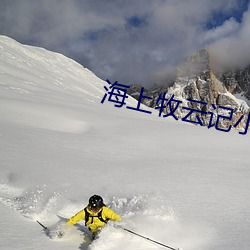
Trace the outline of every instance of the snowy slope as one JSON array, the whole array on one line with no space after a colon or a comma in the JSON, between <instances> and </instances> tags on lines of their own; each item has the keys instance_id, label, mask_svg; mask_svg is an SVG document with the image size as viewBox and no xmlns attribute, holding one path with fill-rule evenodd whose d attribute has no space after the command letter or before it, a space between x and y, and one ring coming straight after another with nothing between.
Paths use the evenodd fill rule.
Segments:
<instances>
[{"instance_id":1,"label":"snowy slope","mask_svg":"<svg viewBox=\"0 0 250 250\"><path fill-rule=\"evenodd\" d=\"M180 121L161 118L154 114L148 114L127 109L126 107L118 108L108 101L101 103L107 84L91 72L75 62L61 55L39 48L22 45L9 38L0 36L0 149L1 160L0 167L0 198L1 224L0 249L81 249L102 250L107 249L136 250L163 249L161 247L108 225L102 232L99 239L91 244L80 227L73 227L62 240L48 238L36 222L37 219L52 227L59 219L57 215L68 218L85 206L90 195L97 193L103 196L106 203L123 217L122 225L136 232L173 247L181 247L186 250L210 250L214 249L227 250L235 249L248 250L250 245L249 233L250 203L249 135L239 135L237 131L225 133L203 127L193 126ZM126 102L128 106L136 106L135 100L129 98Z\"/></svg>"}]
</instances>

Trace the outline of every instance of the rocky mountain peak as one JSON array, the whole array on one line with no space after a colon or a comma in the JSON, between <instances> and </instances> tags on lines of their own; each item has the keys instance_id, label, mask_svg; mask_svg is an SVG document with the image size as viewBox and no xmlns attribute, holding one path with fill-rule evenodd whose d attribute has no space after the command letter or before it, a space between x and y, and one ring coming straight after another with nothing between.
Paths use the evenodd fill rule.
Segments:
<instances>
[{"instance_id":1,"label":"rocky mountain peak","mask_svg":"<svg viewBox=\"0 0 250 250\"><path fill-rule=\"evenodd\" d=\"M233 71L222 74L213 73L211 62L209 51L206 49L201 49L201 50L189 57L178 67L175 81L169 86L154 87L149 90L144 90L144 94L152 98L151 102L146 99L142 102L153 108L157 106L158 97L165 92L168 101L174 94L174 98L183 102L176 113L177 118L182 118L187 115L186 109L181 109L184 107L194 108L198 111L192 115L190 119L196 120L200 110L201 111L214 114L214 122L216 122L216 116L223 114L228 117L230 112L226 109L233 109L233 114L232 119L221 119L219 126L222 128L226 128L236 123L238 118L244 115L242 122L238 124L238 128L243 128L246 124L250 109L245 101L237 98L232 94L243 90L245 86L250 86L250 69L237 72ZM210 115L202 115L201 119L204 125L208 125L210 122ZM206 103L206 105L188 101L187 99L195 100L196 101ZM171 111L167 108L163 111L167 114ZM225 107L224 111L221 107Z\"/></svg>"},{"instance_id":2,"label":"rocky mountain peak","mask_svg":"<svg viewBox=\"0 0 250 250\"><path fill-rule=\"evenodd\" d=\"M224 83L228 91L233 94L239 94L248 100L250 100L250 65L244 68L240 68L236 69L228 70L219 74L217 74L218 79Z\"/></svg>"},{"instance_id":3,"label":"rocky mountain peak","mask_svg":"<svg viewBox=\"0 0 250 250\"><path fill-rule=\"evenodd\" d=\"M210 70L210 63L209 54L208 50L204 49L201 49L201 50L189 57L178 67L177 72L177 77L194 77L194 76L206 74L206 72Z\"/></svg>"},{"instance_id":4,"label":"rocky mountain peak","mask_svg":"<svg viewBox=\"0 0 250 250\"><path fill-rule=\"evenodd\" d=\"M220 93L226 93L226 88L222 82L218 80L211 67L210 62L210 56L208 50L202 49L193 55L187 58L184 63L179 66L177 76L173 85L173 89L180 88L183 90L180 98L185 99L193 99L199 101L206 102L209 104L215 104Z\"/></svg>"}]
</instances>

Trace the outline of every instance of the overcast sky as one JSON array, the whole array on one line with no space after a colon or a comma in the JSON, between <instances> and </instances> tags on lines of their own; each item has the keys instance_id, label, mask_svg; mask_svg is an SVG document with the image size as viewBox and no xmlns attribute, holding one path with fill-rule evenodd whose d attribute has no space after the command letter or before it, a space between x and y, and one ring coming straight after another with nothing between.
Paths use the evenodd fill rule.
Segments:
<instances>
[{"instance_id":1,"label":"overcast sky","mask_svg":"<svg viewBox=\"0 0 250 250\"><path fill-rule=\"evenodd\" d=\"M248 7L250 0L0 0L0 33L11 37L22 43L39 46L62 53L78 61L103 79L117 80L122 84L141 83L146 86L165 78L170 69L176 66L180 61L201 48L211 46L218 59L225 63L250 63L250 11Z\"/></svg>"}]
</instances>

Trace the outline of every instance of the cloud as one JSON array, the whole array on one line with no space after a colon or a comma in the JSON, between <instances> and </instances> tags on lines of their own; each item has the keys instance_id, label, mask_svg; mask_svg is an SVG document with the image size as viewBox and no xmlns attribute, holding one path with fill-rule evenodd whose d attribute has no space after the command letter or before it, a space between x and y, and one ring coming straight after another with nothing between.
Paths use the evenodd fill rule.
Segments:
<instances>
[{"instance_id":1,"label":"cloud","mask_svg":"<svg viewBox=\"0 0 250 250\"><path fill-rule=\"evenodd\" d=\"M70 1L64 0L53 0L35 1L29 0L15 1L1 0L0 5L0 33L10 36L22 42L41 46L51 50L60 52L78 61L102 78L127 84L134 83L141 83L147 86L167 78L167 72L172 72L172 68L184 58L199 49L213 44L214 51L220 51L223 46L232 47L237 45L239 39L243 45L245 39L249 37L247 12L245 14L242 23L233 17L234 12L240 8L238 0L199 0L154 0L132 0L128 1L118 0L74 0ZM214 12L228 18L223 23L217 24L216 20L210 20L215 17ZM208 29L207 24L214 21L214 29ZM247 49L247 43L242 47ZM239 34L235 38L232 34Z\"/></svg>"},{"instance_id":2,"label":"cloud","mask_svg":"<svg viewBox=\"0 0 250 250\"><path fill-rule=\"evenodd\" d=\"M226 67L244 67L250 64L250 58L249 54L250 48L250 9L243 14L242 22L237 24L239 26L235 29L233 29L233 32L229 33L225 36L220 39L215 40L214 42L210 44L210 50L213 54L214 59L216 60L218 64L223 65ZM225 30L227 24L224 24L220 29Z\"/></svg>"},{"instance_id":3,"label":"cloud","mask_svg":"<svg viewBox=\"0 0 250 250\"><path fill-rule=\"evenodd\" d=\"M228 20L225 20L223 24L222 25L212 29L204 31L204 33L201 38L200 41L201 44L210 44L214 42L218 41L226 37L230 36L238 31L240 27L240 25L233 17Z\"/></svg>"}]
</instances>

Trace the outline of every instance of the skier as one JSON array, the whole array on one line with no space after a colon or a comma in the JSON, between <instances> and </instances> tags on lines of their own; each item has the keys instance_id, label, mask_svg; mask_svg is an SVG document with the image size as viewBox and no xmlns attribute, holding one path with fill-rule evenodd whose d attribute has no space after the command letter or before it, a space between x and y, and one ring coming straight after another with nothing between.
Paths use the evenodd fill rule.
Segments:
<instances>
[{"instance_id":1,"label":"skier","mask_svg":"<svg viewBox=\"0 0 250 250\"><path fill-rule=\"evenodd\" d=\"M106 207L101 196L97 195L94 195L89 198L89 203L86 207L70 218L67 222L67 224L71 225L75 224L81 220L85 220L85 224L89 229L92 233L92 238L94 239L97 235L101 228L105 226L106 223L110 220L119 222L121 221L121 217L112 210L110 208Z\"/></svg>"}]
</instances>

